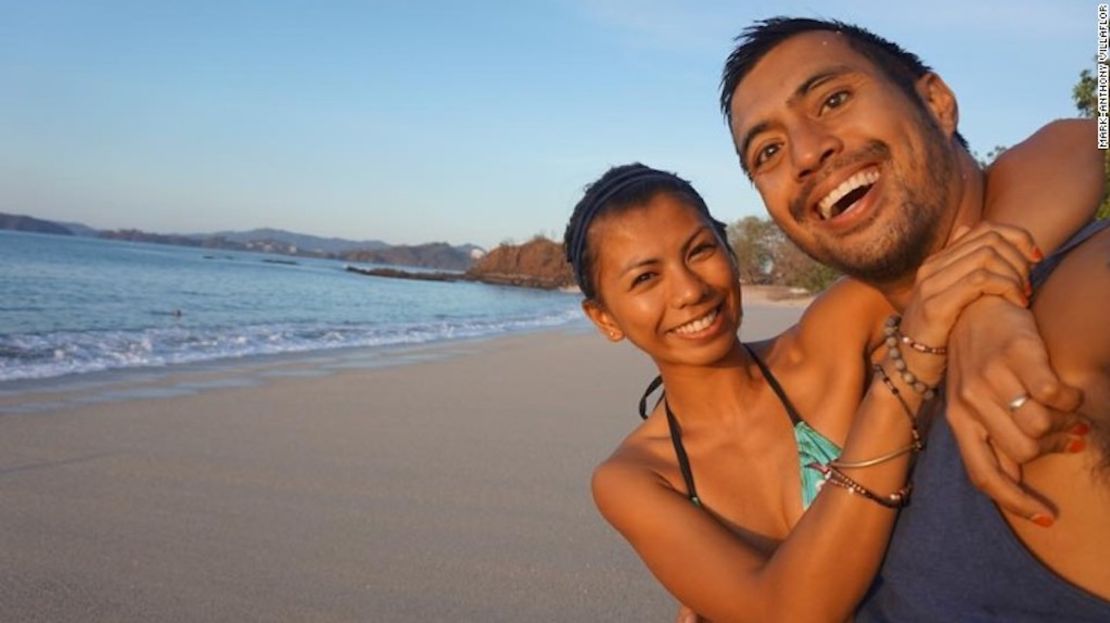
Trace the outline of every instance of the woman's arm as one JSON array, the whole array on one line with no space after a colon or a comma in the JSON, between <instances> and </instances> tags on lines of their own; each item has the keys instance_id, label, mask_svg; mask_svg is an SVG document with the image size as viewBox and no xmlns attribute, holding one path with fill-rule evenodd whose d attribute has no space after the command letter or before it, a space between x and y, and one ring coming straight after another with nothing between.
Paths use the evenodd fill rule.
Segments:
<instances>
[{"instance_id":1,"label":"woman's arm","mask_svg":"<svg viewBox=\"0 0 1110 623\"><path fill-rule=\"evenodd\" d=\"M1044 452L1071 447L1072 437L1066 433L1076 420L1065 415L1078 405L1079 393L1062 382L1053 370L1031 314L992 296L969 306L955 326L950 341L947 416L972 481L999 504L1014 513L1045 523L1054 514L1049 506L1020 487L1020 464ZM1044 252L1050 253L1092 217L1104 193L1105 154L1096 148L1096 127L1093 120L1070 120L1053 121L1023 142L1002 154L986 173L985 218L1027 229ZM1024 394L1034 398L1012 415L1007 403Z\"/></svg>"},{"instance_id":2,"label":"woman's arm","mask_svg":"<svg viewBox=\"0 0 1110 623\"><path fill-rule=\"evenodd\" d=\"M1105 152L1097 149L1095 120L1087 119L1065 119L1050 122L1024 141L1002 153L986 171L984 217L991 222L1021 227L1030 233L1044 253L1050 253L1085 224L1092 219L1103 197L1105 177Z\"/></svg>"},{"instance_id":3,"label":"woman's arm","mask_svg":"<svg viewBox=\"0 0 1110 623\"><path fill-rule=\"evenodd\" d=\"M785 540L770 555L742 539L675 490L632 449L619 453L596 470L593 481L594 498L604 517L628 539L655 576L684 604L716 622L785 620L810 621L841 621L848 617L870 583L878 567L896 515L895 511L828 483ZM925 343L942 344L960 309L982 294L998 294L1018 300L1022 297L1020 280L1014 278L1012 268L999 269L987 253L969 253L967 244L1003 244L984 236L973 236L929 260L903 320L903 331ZM901 399L911 412L920 407L922 397L897 380L902 391L896 396L881 381L872 384L860 406L840 458L855 463L880 456L911 444L911 427ZM843 468L857 483L882 496L904 486L909 459L908 453L867 468ZM943 372L943 357L905 351L904 356L921 378L936 382ZM883 362L892 375L895 367L889 357Z\"/></svg>"}]
</instances>

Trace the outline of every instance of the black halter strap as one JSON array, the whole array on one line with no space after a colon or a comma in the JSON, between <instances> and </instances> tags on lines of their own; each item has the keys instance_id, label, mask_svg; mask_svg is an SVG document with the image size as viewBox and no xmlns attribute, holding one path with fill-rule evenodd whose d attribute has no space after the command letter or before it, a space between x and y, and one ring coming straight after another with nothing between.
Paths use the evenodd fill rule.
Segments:
<instances>
[{"instance_id":1,"label":"black halter strap","mask_svg":"<svg viewBox=\"0 0 1110 623\"><path fill-rule=\"evenodd\" d=\"M697 507L701 507L701 501L697 494L688 457L681 439L681 431L676 418L667 401L664 390L651 410L663 403L668 425L670 436L676 455L678 464L685 483L690 501ZM647 419L649 412L647 408L648 397L662 385L662 376L656 376L649 384L639 402L639 412L642 419Z\"/></svg>"},{"instance_id":2,"label":"black halter strap","mask_svg":"<svg viewBox=\"0 0 1110 623\"><path fill-rule=\"evenodd\" d=\"M690 500L696 507L701 507L701 501L697 494L688 457L681 439L681 430L665 396L662 398L667 418L670 435L677 458L680 469L687 489L687 493Z\"/></svg>"},{"instance_id":3,"label":"black halter strap","mask_svg":"<svg viewBox=\"0 0 1110 623\"><path fill-rule=\"evenodd\" d=\"M791 420L792 424L796 425L804 420L794 407L782 387L766 365L756 354L748 344L743 344L744 347L755 362L759 368L764 377L783 405Z\"/></svg>"},{"instance_id":4,"label":"black halter strap","mask_svg":"<svg viewBox=\"0 0 1110 623\"><path fill-rule=\"evenodd\" d=\"M664 389L653 409L663 402L671 439L675 452L678 464L686 486L689 499L696 506L700 508L702 504L696 490L688 456L681 439L681 429L673 412L669 406ZM783 405L794 425L803 421L793 406L783 389L769 369L748 345L744 343L744 347L756 363L764 377ZM662 386L662 376L657 376L649 384L639 402L639 412L642 419L647 419L648 415L647 402L649 396L657 389Z\"/></svg>"}]
</instances>

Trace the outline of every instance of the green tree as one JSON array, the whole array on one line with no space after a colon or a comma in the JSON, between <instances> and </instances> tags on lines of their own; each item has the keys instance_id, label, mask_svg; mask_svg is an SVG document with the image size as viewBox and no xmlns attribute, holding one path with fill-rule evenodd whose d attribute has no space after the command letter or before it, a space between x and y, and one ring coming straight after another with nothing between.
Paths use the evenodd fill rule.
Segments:
<instances>
[{"instance_id":1,"label":"green tree","mask_svg":"<svg viewBox=\"0 0 1110 623\"><path fill-rule=\"evenodd\" d=\"M980 156L976 151L972 150L972 156L984 170L999 157L1003 153L1009 148L1007 146L997 145L984 156Z\"/></svg>"},{"instance_id":2,"label":"green tree","mask_svg":"<svg viewBox=\"0 0 1110 623\"><path fill-rule=\"evenodd\" d=\"M1080 72L1079 80L1073 88L1073 99L1080 115L1090 118L1094 118L1098 115L1097 104L1097 80L1088 68ZM1105 194L1097 213L1097 219L1110 218L1110 195ZM1104 163L1105 178L1107 183L1106 188L1110 190L1110 150L1104 153Z\"/></svg>"},{"instance_id":3,"label":"green tree","mask_svg":"<svg viewBox=\"0 0 1110 623\"><path fill-rule=\"evenodd\" d=\"M1073 88L1073 99L1081 116L1089 118L1094 118L1097 114L1097 99L1096 95L1097 81L1092 73L1089 69L1085 69L1080 72L1079 82Z\"/></svg>"},{"instance_id":4,"label":"green tree","mask_svg":"<svg viewBox=\"0 0 1110 623\"><path fill-rule=\"evenodd\" d=\"M728 226L728 236L735 253L742 283L763 285L783 285L803 288L811 292L818 292L826 287L839 276L838 272L817 262L803 253L770 219L753 216L748 216Z\"/></svg>"},{"instance_id":5,"label":"green tree","mask_svg":"<svg viewBox=\"0 0 1110 623\"><path fill-rule=\"evenodd\" d=\"M727 234L736 258L741 281L750 284L768 284L772 280L770 271L773 261L774 238L777 228L768 220L753 216L748 216L729 225Z\"/></svg>"}]
</instances>

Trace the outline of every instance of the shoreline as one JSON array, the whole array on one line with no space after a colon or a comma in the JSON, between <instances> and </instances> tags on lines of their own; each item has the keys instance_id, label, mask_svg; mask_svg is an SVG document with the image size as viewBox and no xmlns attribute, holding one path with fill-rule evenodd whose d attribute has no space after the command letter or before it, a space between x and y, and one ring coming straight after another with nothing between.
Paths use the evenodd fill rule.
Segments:
<instances>
[{"instance_id":1,"label":"shoreline","mask_svg":"<svg viewBox=\"0 0 1110 623\"><path fill-rule=\"evenodd\" d=\"M139 365L57 375L0 380L0 415L11 412L12 397L29 394L63 394L95 387L129 387L162 381L173 376L207 375L229 371L233 374L250 374L251 369L263 371L269 368L303 368L310 365L318 370L377 367L406 364L407 360L438 356L435 352L449 353L453 345L462 345L551 332L591 333L595 330L584 317L561 324L520 328L498 333L438 339L422 342L369 345L341 345L333 347L227 356L176 363ZM742 287L746 323L748 315L765 316L779 309L802 309L813 301L813 296L782 295L788 289L777 286L748 286ZM305 370L303 374L320 375ZM290 371L289 375L296 376L298 372ZM576 289L565 293L578 293Z\"/></svg>"}]
</instances>

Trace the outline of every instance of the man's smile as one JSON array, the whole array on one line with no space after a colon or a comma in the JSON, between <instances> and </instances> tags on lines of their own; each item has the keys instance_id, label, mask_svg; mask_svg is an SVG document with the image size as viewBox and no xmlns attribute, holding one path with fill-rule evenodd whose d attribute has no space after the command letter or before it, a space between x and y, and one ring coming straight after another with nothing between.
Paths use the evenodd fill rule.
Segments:
<instances>
[{"instance_id":1,"label":"man's smile","mask_svg":"<svg viewBox=\"0 0 1110 623\"><path fill-rule=\"evenodd\" d=\"M864 169L855 173L837 185L817 202L815 206L815 211L821 220L827 221L840 215L854 207L868 192L880 177L880 169L876 166L869 166Z\"/></svg>"}]
</instances>

